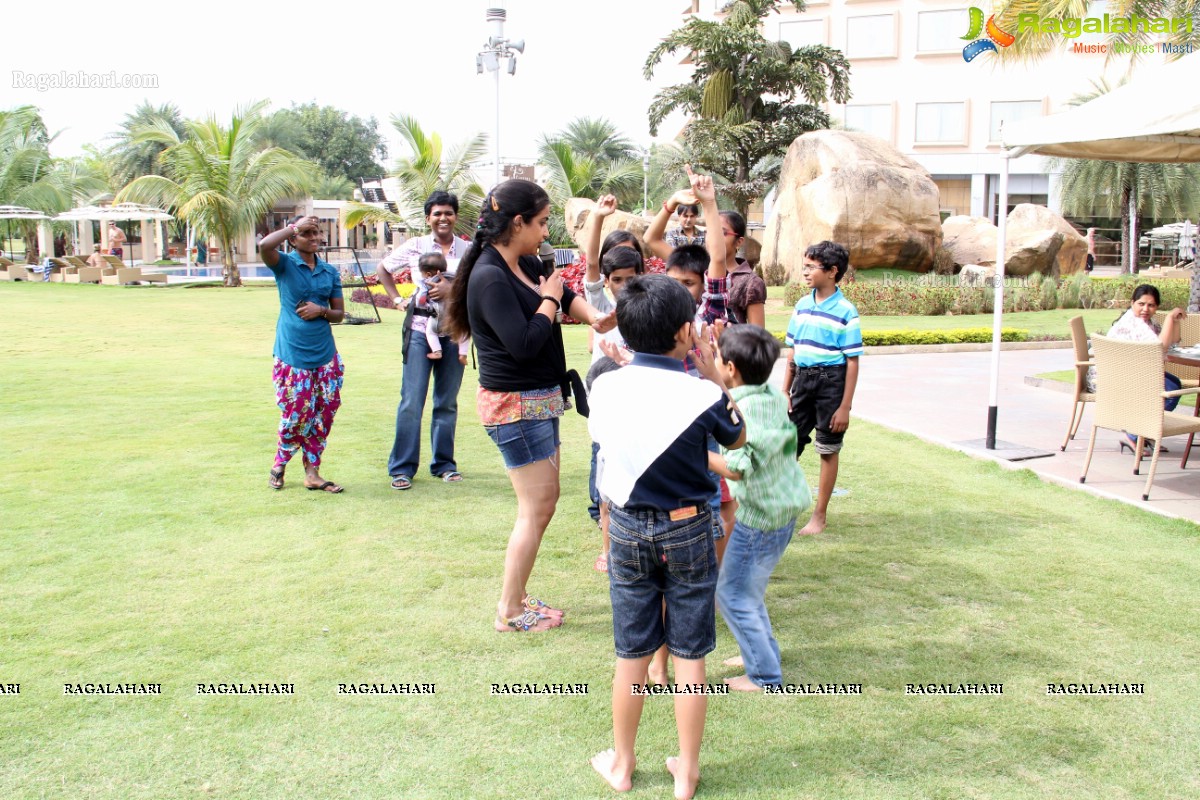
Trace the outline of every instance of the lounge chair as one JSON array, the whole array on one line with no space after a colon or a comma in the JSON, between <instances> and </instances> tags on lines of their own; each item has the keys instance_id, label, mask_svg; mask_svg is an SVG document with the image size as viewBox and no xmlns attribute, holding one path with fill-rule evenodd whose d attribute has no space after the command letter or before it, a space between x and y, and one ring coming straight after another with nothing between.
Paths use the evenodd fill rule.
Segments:
<instances>
[{"instance_id":1,"label":"lounge chair","mask_svg":"<svg viewBox=\"0 0 1200 800\"><path fill-rule=\"evenodd\" d=\"M1080 482L1085 482L1095 446L1097 433L1100 428L1126 432L1137 437L1134 453L1134 474L1139 476L1144 444L1151 439L1154 443L1150 467L1142 498L1148 499L1165 437L1200 432L1200 418L1163 409L1164 400L1171 397L1200 393L1198 388L1163 391L1164 379L1163 349L1158 342L1127 342L1093 334L1092 345L1097 373L1096 407L1089 445Z\"/></svg>"},{"instance_id":2,"label":"lounge chair","mask_svg":"<svg viewBox=\"0 0 1200 800\"><path fill-rule=\"evenodd\" d=\"M1082 420L1084 407L1087 403L1095 401L1095 394L1088 391L1086 381L1088 369L1095 364L1089 357L1086 333L1082 316L1076 316L1069 321L1075 358L1075 387L1073 403L1073 412L1066 436L1060 450L1064 452L1069 441L1073 439Z\"/></svg>"},{"instance_id":3,"label":"lounge chair","mask_svg":"<svg viewBox=\"0 0 1200 800\"><path fill-rule=\"evenodd\" d=\"M65 283L100 283L105 270L101 268L91 267L85 267L81 268L73 268L72 272L65 273L63 279Z\"/></svg>"}]
</instances>

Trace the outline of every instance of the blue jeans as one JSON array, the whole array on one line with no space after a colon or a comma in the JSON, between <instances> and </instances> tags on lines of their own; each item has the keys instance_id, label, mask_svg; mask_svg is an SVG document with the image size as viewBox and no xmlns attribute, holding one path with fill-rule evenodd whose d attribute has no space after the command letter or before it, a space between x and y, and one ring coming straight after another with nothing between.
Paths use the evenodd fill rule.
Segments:
<instances>
[{"instance_id":1,"label":"blue jeans","mask_svg":"<svg viewBox=\"0 0 1200 800\"><path fill-rule=\"evenodd\" d=\"M693 516L672 521L670 512L641 509L626 509L610 504L610 546L608 559L615 648L618 658L633 659L651 655L665 642L672 655L686 659L700 659L715 648L715 617L714 592L717 581L717 566L710 511L706 505L693 506Z\"/></svg>"},{"instance_id":2,"label":"blue jeans","mask_svg":"<svg viewBox=\"0 0 1200 800\"><path fill-rule=\"evenodd\" d=\"M432 460L429 468L435 477L457 469L454 457L454 445L457 417L457 398L464 370L458 359L458 345L448 337L441 337L444 358L437 360L428 359L429 347L425 337L414 335L410 339L407 361L403 369L401 399L397 410L395 440L389 457L388 472L392 478L402 475L413 477L419 465L422 421L431 375L433 379L433 405L431 429Z\"/></svg>"},{"instance_id":3,"label":"blue jeans","mask_svg":"<svg viewBox=\"0 0 1200 800\"><path fill-rule=\"evenodd\" d=\"M792 539L795 520L777 530L761 531L736 522L722 562L716 590L718 607L739 646L747 676L758 686L782 684L780 651L774 636L765 604L765 594L769 577Z\"/></svg>"},{"instance_id":4,"label":"blue jeans","mask_svg":"<svg viewBox=\"0 0 1200 800\"><path fill-rule=\"evenodd\" d=\"M596 486L597 474L597 458L599 450L599 446L596 442L592 442L591 447L591 457L589 471L589 502L588 512L594 522L598 525L600 524L600 497Z\"/></svg>"},{"instance_id":5,"label":"blue jeans","mask_svg":"<svg viewBox=\"0 0 1200 800\"><path fill-rule=\"evenodd\" d=\"M1165 391L1175 391L1182 388L1182 384L1179 378L1171 373L1165 371L1164 376ZM1164 410L1173 412L1180 402L1181 397L1174 397L1164 400Z\"/></svg>"}]
</instances>

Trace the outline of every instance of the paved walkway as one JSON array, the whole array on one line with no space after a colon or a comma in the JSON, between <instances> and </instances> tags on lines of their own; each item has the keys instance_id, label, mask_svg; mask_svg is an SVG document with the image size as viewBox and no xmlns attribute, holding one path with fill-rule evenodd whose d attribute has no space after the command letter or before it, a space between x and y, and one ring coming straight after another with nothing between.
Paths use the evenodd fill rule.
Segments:
<instances>
[{"instance_id":1,"label":"paved walkway","mask_svg":"<svg viewBox=\"0 0 1200 800\"><path fill-rule=\"evenodd\" d=\"M1132 474L1133 455L1118 452L1119 433L1100 429L1086 485L1079 482L1091 429L1093 405L1087 404L1079 431L1064 453L1059 451L1071 414L1071 394L1025 384L1025 377L1072 368L1073 354L1069 348L1030 350L1005 350L1001 354L997 439L1050 452L1052 456L1013 462L992 458L1006 467L1032 470L1045 480L1131 504L1146 510L1200 523L1200 444L1194 449L1186 471L1178 466L1187 437L1176 437L1164 441L1171 453L1161 456L1149 501L1141 500L1149 465L1145 460L1140 477ZM984 450L964 444L971 440L982 440L986 435L991 352L957 352L863 356L852 416L983 458L991 457Z\"/></svg>"}]
</instances>

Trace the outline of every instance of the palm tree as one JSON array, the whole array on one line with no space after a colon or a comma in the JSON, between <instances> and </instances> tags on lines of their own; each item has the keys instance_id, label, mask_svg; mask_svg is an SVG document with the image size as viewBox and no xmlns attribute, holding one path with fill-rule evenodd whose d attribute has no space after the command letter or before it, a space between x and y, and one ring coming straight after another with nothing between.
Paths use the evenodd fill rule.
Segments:
<instances>
[{"instance_id":1,"label":"palm tree","mask_svg":"<svg viewBox=\"0 0 1200 800\"><path fill-rule=\"evenodd\" d=\"M113 142L105 154L108 162L112 189L117 189L144 175L162 175L158 158L168 145L158 141L136 141L137 134L146 127L157 124L172 128L179 137L185 133L183 118L177 106L170 102L156 107L146 100L131 113L126 115L119 131L107 137ZM163 249L160 257L165 260L168 256L168 236L161 236ZM158 223L165 234L167 223Z\"/></svg>"},{"instance_id":2,"label":"palm tree","mask_svg":"<svg viewBox=\"0 0 1200 800\"><path fill-rule=\"evenodd\" d=\"M726 18L718 23L693 17L654 48L645 62L644 75L649 80L660 60L680 49L688 50L694 71L690 82L665 88L655 97L648 113L652 135L667 116L679 109L691 118L682 136L694 155L695 166L724 180L722 190L742 213L778 179L778 168L766 159L783 155L797 135L829 127L829 117L819 106L830 100L839 104L849 100L849 63L841 52L820 44L793 49L785 42L769 42L761 33L763 18L779 9L783 0L734 0L725 7ZM804 11L803 0L792 0L791 5Z\"/></svg>"},{"instance_id":3,"label":"palm tree","mask_svg":"<svg viewBox=\"0 0 1200 800\"><path fill-rule=\"evenodd\" d=\"M473 236L484 192L471 171L470 164L486 154L487 144L484 134L478 134L446 151L440 135L435 132L426 133L414 117L406 115L393 115L392 123L409 147L410 155L398 160L391 176L399 182L401 195L392 199L398 205L398 214L367 204L351 204L347 207L346 222L348 227L366 223L385 222L415 231L425 231L424 204L429 195L438 190L447 191L458 196L459 211L455 232L462 235Z\"/></svg>"},{"instance_id":4,"label":"palm tree","mask_svg":"<svg viewBox=\"0 0 1200 800\"><path fill-rule=\"evenodd\" d=\"M642 188L643 170L640 162L627 159L605 162L576 152L568 142L543 138L539 145L539 163L546 168L545 184L552 203L551 224L551 237L554 242L565 242L568 238L564 223L564 206L569 198L578 197L597 199L604 194L627 195Z\"/></svg>"},{"instance_id":5,"label":"palm tree","mask_svg":"<svg viewBox=\"0 0 1200 800\"><path fill-rule=\"evenodd\" d=\"M1194 164L1121 162L1087 159L1051 159L1051 168L1061 173L1060 196L1063 210L1074 215L1102 214L1121 219L1122 254L1136 252L1136 243L1132 238L1132 220L1144 215L1156 218L1183 218L1193 213L1200 193L1196 188L1200 182L1200 167ZM1113 88L1104 79L1092 82L1092 90L1073 97L1066 105L1077 106L1109 92ZM1129 271L1135 270L1131 262Z\"/></svg>"},{"instance_id":6,"label":"palm tree","mask_svg":"<svg viewBox=\"0 0 1200 800\"><path fill-rule=\"evenodd\" d=\"M224 286L241 286L241 280L233 252L235 238L251 231L279 199L300 194L314 179L316 166L276 147L261 148L257 135L266 103L260 102L235 111L227 128L213 118L202 121L187 121L183 137L167 124L154 123L139 131L134 141L164 143L166 148L159 157L164 174L140 176L117 194L116 202L128 200L176 207L178 215L190 222L201 234L218 238L224 259Z\"/></svg>"},{"instance_id":7,"label":"palm tree","mask_svg":"<svg viewBox=\"0 0 1200 800\"><path fill-rule=\"evenodd\" d=\"M1139 44L1164 40L1176 45L1191 44L1193 50L1200 46L1200 0L1115 0L1106 10L1110 17L1125 17L1134 15L1145 18L1168 17L1186 17L1197 20L1190 31L1185 29L1167 34L1153 33L1143 30L1109 34L1108 43ZM1089 0L1011 0L996 17L997 24L1004 30L1015 34L1018 30L1018 20L1021 14L1035 14L1044 19L1085 18L1089 16ZM1001 60L1028 63L1035 63L1048 53L1061 46L1066 41L1061 33L1034 31L1027 29L1021 31L1010 46L998 49L997 54ZM1107 58L1111 61L1116 56L1110 47ZM1131 68L1137 55L1130 62Z\"/></svg>"},{"instance_id":8,"label":"palm tree","mask_svg":"<svg viewBox=\"0 0 1200 800\"><path fill-rule=\"evenodd\" d=\"M50 135L37 109L32 106L21 106L0 111L0 204L24 206L50 214L62 212L71 208L76 200L95 195L105 190L104 181L98 177L80 160L58 160L51 157L49 147L58 134ZM36 223L31 221L16 222L26 243L36 242ZM26 248L27 259L36 259L37 251L35 246Z\"/></svg>"},{"instance_id":9,"label":"palm tree","mask_svg":"<svg viewBox=\"0 0 1200 800\"><path fill-rule=\"evenodd\" d=\"M611 162L641 158L641 151L630 139L620 132L616 125L606 118L581 117L574 120L554 138L569 144L575 153L592 158L599 162Z\"/></svg>"}]
</instances>

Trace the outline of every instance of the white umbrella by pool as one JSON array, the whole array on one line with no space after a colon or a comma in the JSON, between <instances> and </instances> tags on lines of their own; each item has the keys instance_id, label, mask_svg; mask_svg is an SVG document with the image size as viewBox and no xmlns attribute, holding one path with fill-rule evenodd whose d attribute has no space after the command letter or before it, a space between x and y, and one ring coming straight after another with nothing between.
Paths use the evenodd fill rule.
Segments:
<instances>
[{"instance_id":1,"label":"white umbrella by pool","mask_svg":"<svg viewBox=\"0 0 1200 800\"><path fill-rule=\"evenodd\" d=\"M77 208L60 215L55 219L62 220L139 221L169 221L175 219L172 215L160 208L132 203L122 203L109 206L88 206ZM130 266L132 266L132 248L130 248Z\"/></svg>"},{"instance_id":2,"label":"white umbrella by pool","mask_svg":"<svg viewBox=\"0 0 1200 800\"><path fill-rule=\"evenodd\" d=\"M11 220L15 219L22 220L46 220L51 218L47 215L38 211L24 207L16 206L0 206L0 219L8 220L7 224L8 228L8 252L12 254L11 237ZM25 250L28 252L28 245Z\"/></svg>"},{"instance_id":3,"label":"white umbrella by pool","mask_svg":"<svg viewBox=\"0 0 1200 800\"><path fill-rule=\"evenodd\" d=\"M1188 218L1183 224L1183 228L1179 235L1178 256L1181 261L1189 261L1194 260L1196 247L1195 236L1195 227Z\"/></svg>"}]
</instances>

